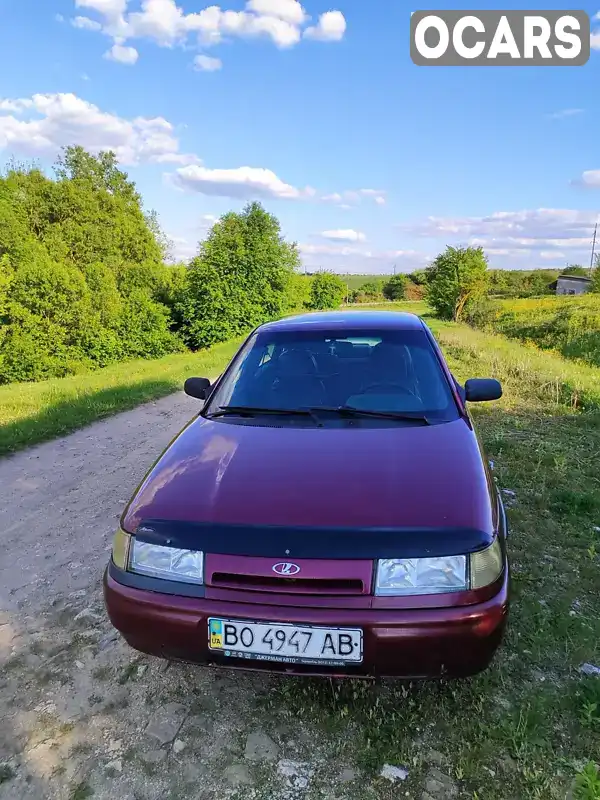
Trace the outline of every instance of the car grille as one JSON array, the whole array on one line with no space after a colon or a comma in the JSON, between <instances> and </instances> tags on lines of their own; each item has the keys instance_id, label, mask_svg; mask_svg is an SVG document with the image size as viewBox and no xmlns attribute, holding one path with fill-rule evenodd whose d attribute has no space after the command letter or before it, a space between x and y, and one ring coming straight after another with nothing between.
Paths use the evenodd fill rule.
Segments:
<instances>
[{"instance_id":1,"label":"car grille","mask_svg":"<svg viewBox=\"0 0 600 800\"><path fill-rule=\"evenodd\" d=\"M210 584L215 587L262 592L272 592L296 594L347 595L360 595L365 593L365 588L362 580L358 579L326 578L294 578L246 575L223 572L213 572Z\"/></svg>"}]
</instances>

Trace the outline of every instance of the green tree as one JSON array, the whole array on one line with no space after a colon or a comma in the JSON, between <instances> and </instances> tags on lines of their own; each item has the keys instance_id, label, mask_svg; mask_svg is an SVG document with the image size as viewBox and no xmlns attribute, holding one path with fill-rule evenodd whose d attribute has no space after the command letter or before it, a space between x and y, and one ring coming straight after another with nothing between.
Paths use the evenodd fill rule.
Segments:
<instances>
[{"instance_id":1,"label":"green tree","mask_svg":"<svg viewBox=\"0 0 600 800\"><path fill-rule=\"evenodd\" d=\"M593 270L591 275L592 281L591 287L590 291L594 293L600 293L600 256L598 256L596 260L596 265ZM0 315L1 313L1 300L0 302ZM0 288L0 298L1 296L1 286Z\"/></svg>"},{"instance_id":2,"label":"green tree","mask_svg":"<svg viewBox=\"0 0 600 800\"><path fill-rule=\"evenodd\" d=\"M290 277L287 293L286 311L292 312L305 310L309 305L311 285L311 278L306 275L295 272Z\"/></svg>"},{"instance_id":3,"label":"green tree","mask_svg":"<svg viewBox=\"0 0 600 800\"><path fill-rule=\"evenodd\" d=\"M385 298L392 301L400 300L405 298L408 281L407 275L402 274L395 274L383 285L383 293Z\"/></svg>"},{"instance_id":4,"label":"green tree","mask_svg":"<svg viewBox=\"0 0 600 800\"><path fill-rule=\"evenodd\" d=\"M367 281L360 287L359 292L363 293L368 300L376 300L382 297L382 282L374 279L374 280Z\"/></svg>"},{"instance_id":5,"label":"green tree","mask_svg":"<svg viewBox=\"0 0 600 800\"><path fill-rule=\"evenodd\" d=\"M339 308L346 294L346 285L338 274L327 271L323 271L318 273L313 277L310 292L309 307L313 310L323 310Z\"/></svg>"},{"instance_id":6,"label":"green tree","mask_svg":"<svg viewBox=\"0 0 600 800\"><path fill-rule=\"evenodd\" d=\"M167 306L160 301L167 268L163 263L164 243L156 215L146 215L134 183L118 167L114 153L89 154L81 148L66 148L56 166L55 180L45 175L39 168L12 163L0 178L0 381L37 380L102 366L126 357L159 355L181 349L181 340L170 330L175 327Z\"/></svg>"},{"instance_id":7,"label":"green tree","mask_svg":"<svg viewBox=\"0 0 600 800\"><path fill-rule=\"evenodd\" d=\"M441 318L459 320L467 302L482 294L485 290L487 278L487 261L482 247L447 247L427 269L427 300Z\"/></svg>"},{"instance_id":8,"label":"green tree","mask_svg":"<svg viewBox=\"0 0 600 800\"><path fill-rule=\"evenodd\" d=\"M574 264L569 264L562 272L561 274L566 275L580 276L585 277L589 277L589 270L584 267L580 265Z\"/></svg>"},{"instance_id":9,"label":"green tree","mask_svg":"<svg viewBox=\"0 0 600 800\"><path fill-rule=\"evenodd\" d=\"M424 286L427 284L428 277L428 273L426 269L420 269L414 271L408 275L409 280L412 281L415 285Z\"/></svg>"},{"instance_id":10,"label":"green tree","mask_svg":"<svg viewBox=\"0 0 600 800\"><path fill-rule=\"evenodd\" d=\"M247 205L241 213L229 212L214 225L205 241L201 243L199 255L191 262L187 275L186 293L177 309L183 321L183 334L189 346L196 349L234 337L268 320L282 315L288 309L290 288L294 272L301 265L296 245L286 242L282 236L277 218L266 212L259 203L254 202Z\"/></svg>"}]
</instances>

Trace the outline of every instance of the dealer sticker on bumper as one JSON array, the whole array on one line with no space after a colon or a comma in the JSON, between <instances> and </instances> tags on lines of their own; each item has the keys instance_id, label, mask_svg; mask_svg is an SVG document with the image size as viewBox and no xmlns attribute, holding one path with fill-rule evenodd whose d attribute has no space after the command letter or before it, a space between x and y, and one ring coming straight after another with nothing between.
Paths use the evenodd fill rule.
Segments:
<instances>
[{"instance_id":1,"label":"dealer sticker on bumper","mask_svg":"<svg viewBox=\"0 0 600 800\"><path fill-rule=\"evenodd\" d=\"M361 629L317 627L211 618L208 622L209 626L209 648L227 657L232 657L289 663L322 664L338 665L348 663L361 663L363 658L363 633Z\"/></svg>"}]
</instances>

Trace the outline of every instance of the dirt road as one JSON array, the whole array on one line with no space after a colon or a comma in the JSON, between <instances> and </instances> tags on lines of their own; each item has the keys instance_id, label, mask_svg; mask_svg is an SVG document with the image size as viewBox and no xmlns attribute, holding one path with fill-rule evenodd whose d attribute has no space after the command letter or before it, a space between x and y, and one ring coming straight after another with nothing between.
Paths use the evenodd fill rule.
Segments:
<instances>
[{"instance_id":1,"label":"dirt road","mask_svg":"<svg viewBox=\"0 0 600 800\"><path fill-rule=\"evenodd\" d=\"M347 747L351 732L329 737L308 719L298 720L284 701L290 680L223 672L160 661L137 654L124 644L108 623L102 602L101 580L114 530L126 501L156 456L198 408L196 402L181 393L98 423L65 438L42 445L0 461L0 717L0 800L82 800L87 797L124 800L216 800L220 798L364 800L397 796L422 797L408 792L401 771L386 779L365 780ZM455 797L453 781L438 770L423 798Z\"/></svg>"}]
</instances>

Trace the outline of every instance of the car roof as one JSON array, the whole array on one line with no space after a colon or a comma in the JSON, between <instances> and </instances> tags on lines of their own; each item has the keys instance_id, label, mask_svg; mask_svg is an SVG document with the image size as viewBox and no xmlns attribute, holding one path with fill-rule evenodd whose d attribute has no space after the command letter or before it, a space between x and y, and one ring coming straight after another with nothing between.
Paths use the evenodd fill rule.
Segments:
<instances>
[{"instance_id":1,"label":"car roof","mask_svg":"<svg viewBox=\"0 0 600 800\"><path fill-rule=\"evenodd\" d=\"M259 331L296 331L305 330L330 331L338 328L358 330L362 329L372 331L377 329L412 330L422 330L424 323L417 315L405 312L366 310L358 311L335 311L307 313L284 318L260 326Z\"/></svg>"}]
</instances>

